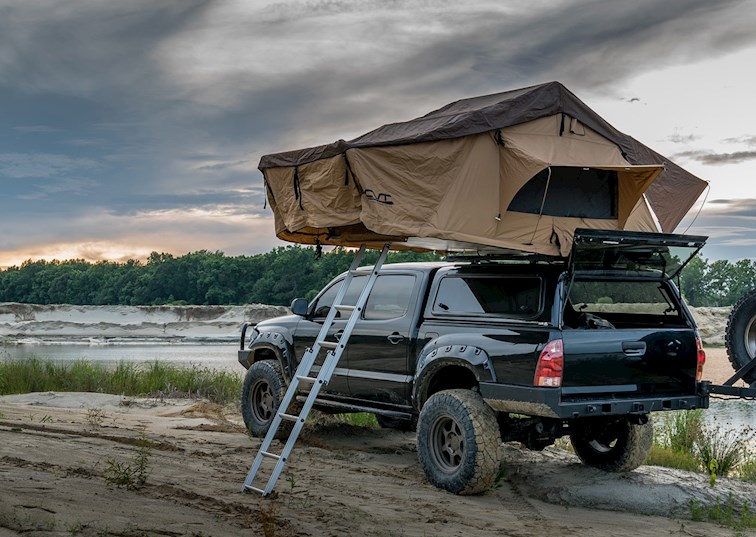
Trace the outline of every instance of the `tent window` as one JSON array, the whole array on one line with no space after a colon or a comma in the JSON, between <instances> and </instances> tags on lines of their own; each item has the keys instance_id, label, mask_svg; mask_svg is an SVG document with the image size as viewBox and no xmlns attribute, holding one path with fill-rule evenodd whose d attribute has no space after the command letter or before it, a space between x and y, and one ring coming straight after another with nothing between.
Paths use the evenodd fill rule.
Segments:
<instances>
[{"instance_id":1,"label":"tent window","mask_svg":"<svg viewBox=\"0 0 756 537\"><path fill-rule=\"evenodd\" d=\"M617 172L613 171L579 167L566 167L552 166L550 181L548 177L548 169L543 170L529 180L517 193L509 205L508 210L522 213L539 214L548 180L549 185L542 214L551 216L599 219L617 219L618 191Z\"/></svg>"}]
</instances>

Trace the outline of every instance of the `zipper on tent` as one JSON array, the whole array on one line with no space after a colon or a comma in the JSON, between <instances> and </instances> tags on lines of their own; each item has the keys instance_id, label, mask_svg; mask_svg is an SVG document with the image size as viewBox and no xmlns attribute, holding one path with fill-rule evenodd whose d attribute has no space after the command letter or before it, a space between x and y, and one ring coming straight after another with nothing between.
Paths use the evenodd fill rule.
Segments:
<instances>
[{"instance_id":1,"label":"zipper on tent","mask_svg":"<svg viewBox=\"0 0 756 537\"><path fill-rule=\"evenodd\" d=\"M347 169L348 173L352 176L355 187L361 196L364 192L359 182L357 177L352 168L347 156L346 150L343 154Z\"/></svg>"},{"instance_id":2,"label":"zipper on tent","mask_svg":"<svg viewBox=\"0 0 756 537\"><path fill-rule=\"evenodd\" d=\"M303 210L301 189L300 185L300 181L298 169L298 164L294 169L293 186L294 190L295 198L299 203L300 210Z\"/></svg>"}]
</instances>

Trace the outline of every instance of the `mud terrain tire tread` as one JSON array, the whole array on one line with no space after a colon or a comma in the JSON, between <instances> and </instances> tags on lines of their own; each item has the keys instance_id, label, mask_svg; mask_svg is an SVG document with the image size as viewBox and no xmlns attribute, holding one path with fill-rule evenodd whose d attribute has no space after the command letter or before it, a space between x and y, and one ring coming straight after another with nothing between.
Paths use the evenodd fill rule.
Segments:
<instances>
[{"instance_id":1,"label":"mud terrain tire tread","mask_svg":"<svg viewBox=\"0 0 756 537\"><path fill-rule=\"evenodd\" d=\"M287 388L280 364L277 360L268 359L256 362L248 369L244 380L241 399L241 407L243 419L247 429L253 436L262 438L266 435L275 415L286 392ZM272 413L270 419L262 422L252 409L252 392L256 384L262 382L267 383L272 393ZM288 437L293 426L292 422L282 421L275 436L276 439L284 439ZM290 406L289 410L290 414L297 403L293 402Z\"/></svg>"},{"instance_id":2,"label":"mud terrain tire tread","mask_svg":"<svg viewBox=\"0 0 756 537\"><path fill-rule=\"evenodd\" d=\"M467 389L452 389L433 394L426 402L419 416L417 430L417 445L419 460L429 481L435 486L460 495L478 494L489 488L493 483L499 468L499 447L501 443L498 424L495 413L484 401L478 393ZM434 424L450 418L455 421L463 436L464 454L457 470L452 472L445 471L436 464L432 450Z\"/></svg>"},{"instance_id":3,"label":"mud terrain tire tread","mask_svg":"<svg viewBox=\"0 0 756 537\"><path fill-rule=\"evenodd\" d=\"M750 362L752 358L748 352L745 342L745 333L751 320L756 316L756 289L745 294L733 307L730 314L725 332L725 346L729 360L736 371ZM756 384L756 370L752 370L744 376L744 380L751 385Z\"/></svg>"},{"instance_id":4,"label":"mud terrain tire tread","mask_svg":"<svg viewBox=\"0 0 756 537\"><path fill-rule=\"evenodd\" d=\"M584 464L609 472L630 472L641 466L646 459L653 443L653 426L649 415L648 423L640 424L635 424L626 419L619 420L610 424L603 422L595 422L584 427L578 425L575 430L570 436L571 443L576 453ZM592 443L596 438L596 434L592 430L604 429L608 426L616 427L617 438L616 444L604 452L595 449Z\"/></svg>"}]
</instances>

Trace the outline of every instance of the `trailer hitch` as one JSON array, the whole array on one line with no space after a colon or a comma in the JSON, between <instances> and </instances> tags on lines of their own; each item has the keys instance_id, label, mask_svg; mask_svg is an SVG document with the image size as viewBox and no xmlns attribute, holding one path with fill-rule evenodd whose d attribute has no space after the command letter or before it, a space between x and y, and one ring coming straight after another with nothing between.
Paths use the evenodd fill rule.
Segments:
<instances>
[{"instance_id":1,"label":"trailer hitch","mask_svg":"<svg viewBox=\"0 0 756 537\"><path fill-rule=\"evenodd\" d=\"M749 387L735 387L734 383L744 378L745 375L751 371L756 369L756 357L735 372L735 374L727 380L724 384L720 385L713 384L708 381L701 382L701 389L704 394L716 394L732 396L745 399L756 399L756 386L752 385Z\"/></svg>"}]
</instances>

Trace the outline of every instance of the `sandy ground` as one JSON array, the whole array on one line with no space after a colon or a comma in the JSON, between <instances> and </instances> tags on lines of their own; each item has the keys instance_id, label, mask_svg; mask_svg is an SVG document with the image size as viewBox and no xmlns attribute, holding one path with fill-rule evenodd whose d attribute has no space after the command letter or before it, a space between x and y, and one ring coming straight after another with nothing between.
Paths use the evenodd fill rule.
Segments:
<instances>
[{"instance_id":1,"label":"sandy ground","mask_svg":"<svg viewBox=\"0 0 756 537\"><path fill-rule=\"evenodd\" d=\"M717 384L721 384L733 376L734 370L728 359L725 347L705 347L706 361L704 368L703 378ZM739 381L736 385L745 385L744 381Z\"/></svg>"},{"instance_id":2,"label":"sandy ground","mask_svg":"<svg viewBox=\"0 0 756 537\"><path fill-rule=\"evenodd\" d=\"M218 536L229 535L326 536L502 536L579 535L587 537L684 535L691 536L733 536L734 530L690 520L689 500L710 504L731 494L756 506L756 486L720 478L713 489L705 476L656 467L643 467L629 474L607 474L581 465L571 453L550 447L540 454L509 443L501 447L502 481L483 496L458 497L436 489L427 482L417 461L414 434L354 427L323 419L305 430L271 499L238 492L260 442L245 435L237 411L197 401L136 399L110 395L42 393L0 397L0 537L20 535ZM149 471L146 483L139 491L115 487L104 478L114 463L134 466L141 436L149 440ZM711 351L707 374L712 372L723 357Z\"/></svg>"}]
</instances>

